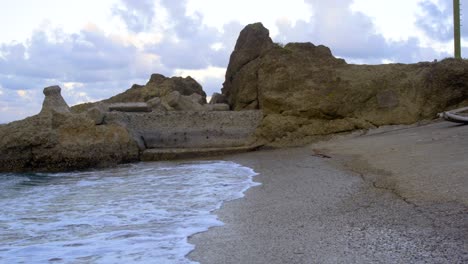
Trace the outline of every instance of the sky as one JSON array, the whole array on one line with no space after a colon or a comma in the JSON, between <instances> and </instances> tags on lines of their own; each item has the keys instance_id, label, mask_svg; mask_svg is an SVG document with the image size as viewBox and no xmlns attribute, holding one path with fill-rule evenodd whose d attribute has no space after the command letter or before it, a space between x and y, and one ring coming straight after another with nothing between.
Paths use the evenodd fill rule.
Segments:
<instances>
[{"instance_id":1,"label":"sky","mask_svg":"<svg viewBox=\"0 0 468 264\"><path fill-rule=\"evenodd\" d=\"M261 22L269 29L273 40L280 43L297 42L310 42L330 47L334 55L345 59L348 63L367 64L394 63L411 63L451 57L453 52L452 0L294 0L282 1L260 0L42 0L0 0L0 120L1 124L36 114L40 111L43 99L42 88L52 85L61 85L63 96L69 105L100 100L124 91L134 83L145 84L152 73L160 73L166 76L192 76L201 84L208 95L220 91L229 59L239 33L248 23ZM468 27L462 27L462 54L468 54ZM468 2L462 0L462 24L464 7Z\"/></svg>"}]
</instances>

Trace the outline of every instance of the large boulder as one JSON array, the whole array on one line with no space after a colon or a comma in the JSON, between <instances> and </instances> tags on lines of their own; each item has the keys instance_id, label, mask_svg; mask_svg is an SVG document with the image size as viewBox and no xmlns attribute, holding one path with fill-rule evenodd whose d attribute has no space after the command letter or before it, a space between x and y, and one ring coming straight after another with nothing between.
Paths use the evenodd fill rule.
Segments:
<instances>
[{"instance_id":1,"label":"large boulder","mask_svg":"<svg viewBox=\"0 0 468 264\"><path fill-rule=\"evenodd\" d=\"M241 103L244 105L248 105L252 102L256 101L256 95L252 92L254 88L249 86L250 79L245 81L242 85L247 85L247 87L240 87L238 82L234 82L238 79L239 72L244 71L249 71L252 69L256 68L256 65L251 65L274 46L273 42L269 36L269 31L260 23L257 23L249 25L242 30L236 43L234 51L231 54L225 77L225 82L223 83L222 94L227 98L229 105L238 105L237 99L245 100ZM257 105L249 107L250 108L256 108ZM242 90L248 90L247 92Z\"/></svg>"},{"instance_id":2,"label":"large boulder","mask_svg":"<svg viewBox=\"0 0 468 264\"><path fill-rule=\"evenodd\" d=\"M371 65L349 65L342 59L335 58L327 47L310 43L290 43L284 46L274 44L268 36L268 30L258 23L247 26L242 30L231 58L222 91L233 110L262 109L265 116L259 134L268 141L280 144L294 144L314 136L384 125L413 123L423 119L433 119L438 112L468 102L468 61L449 59L434 63Z\"/></svg>"},{"instance_id":3,"label":"large boulder","mask_svg":"<svg viewBox=\"0 0 468 264\"><path fill-rule=\"evenodd\" d=\"M172 92L168 94L161 98L162 103L164 103L172 108L169 110L181 111L203 111L204 109L203 105L199 103L201 99L199 96L193 95L188 96L182 95L177 91L172 91Z\"/></svg>"},{"instance_id":4,"label":"large boulder","mask_svg":"<svg viewBox=\"0 0 468 264\"><path fill-rule=\"evenodd\" d=\"M166 108L165 106L159 97L155 97L145 102L151 107L152 111L161 112L165 112L169 110L170 110L168 105Z\"/></svg>"},{"instance_id":5,"label":"large boulder","mask_svg":"<svg viewBox=\"0 0 468 264\"><path fill-rule=\"evenodd\" d=\"M138 147L125 128L115 124L107 125L96 125L97 121L92 119L86 114L73 114L66 111L59 111L55 108L49 112L51 104L45 102L44 107L40 114L18 121L7 124L0 127L0 171L58 171L82 169L93 167L100 167L138 160L139 154ZM45 91L46 97L45 101L52 95L47 87ZM66 104L64 100L59 109L66 110ZM53 95L56 96L59 89L53 88Z\"/></svg>"},{"instance_id":6,"label":"large boulder","mask_svg":"<svg viewBox=\"0 0 468 264\"><path fill-rule=\"evenodd\" d=\"M219 93L213 93L211 98L209 102L209 104L222 104L227 103L227 100L225 96Z\"/></svg>"},{"instance_id":7,"label":"large boulder","mask_svg":"<svg viewBox=\"0 0 468 264\"><path fill-rule=\"evenodd\" d=\"M96 125L100 125L104 123L106 113L101 109L98 107L92 107L92 108L88 110L85 114L89 119L93 120Z\"/></svg>"}]
</instances>

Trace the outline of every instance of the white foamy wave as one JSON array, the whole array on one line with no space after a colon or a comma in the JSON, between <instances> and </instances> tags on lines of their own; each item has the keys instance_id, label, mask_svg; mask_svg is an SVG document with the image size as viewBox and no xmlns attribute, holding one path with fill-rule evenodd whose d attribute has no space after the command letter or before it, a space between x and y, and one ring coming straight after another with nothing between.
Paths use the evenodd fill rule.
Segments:
<instances>
[{"instance_id":1,"label":"white foamy wave","mask_svg":"<svg viewBox=\"0 0 468 264\"><path fill-rule=\"evenodd\" d=\"M216 161L212 162L167 163L141 163L104 170L72 173L16 175L10 174L0 174L0 263L44 263L49 261L81 263L193 263L184 257L194 248L187 241L188 236L222 224L212 212L220 207L224 201L232 200L243 196L243 192L256 184L251 180L255 173L252 169L231 162Z\"/></svg>"}]
</instances>

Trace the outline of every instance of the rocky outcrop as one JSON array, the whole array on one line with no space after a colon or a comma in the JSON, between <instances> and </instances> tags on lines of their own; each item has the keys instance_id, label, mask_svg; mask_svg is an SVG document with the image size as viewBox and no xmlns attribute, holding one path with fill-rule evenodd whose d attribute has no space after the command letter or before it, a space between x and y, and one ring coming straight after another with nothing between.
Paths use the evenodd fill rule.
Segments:
<instances>
[{"instance_id":1,"label":"rocky outcrop","mask_svg":"<svg viewBox=\"0 0 468 264\"><path fill-rule=\"evenodd\" d=\"M121 163L142 160L153 160L194 157L209 155L217 155L255 149L260 145L256 139L255 132L263 116L261 111L247 111L239 112L229 111L228 104L210 104L210 109L206 109L206 98L199 94L183 95L178 91L173 91L161 97L154 97L146 103L138 102L108 104L103 102L87 104L82 113L71 113L67 104L60 94L60 87L47 87L44 91L45 97L43 110L38 115L0 126L0 172L17 171L62 171L111 166Z\"/></svg>"},{"instance_id":2,"label":"rocky outcrop","mask_svg":"<svg viewBox=\"0 0 468 264\"><path fill-rule=\"evenodd\" d=\"M239 110L238 104L242 104L242 109L257 109L258 105L257 94L250 91L257 91L252 74L255 74L257 66L255 62L262 56L275 46L269 36L269 32L260 22L246 26L241 32L235 46L233 53L231 54L225 77L225 81L223 84L222 93L225 97L231 106L236 106ZM242 80L242 84L239 83L239 78L242 78L243 73L250 78ZM242 100L241 102L236 100Z\"/></svg>"},{"instance_id":3,"label":"rocky outcrop","mask_svg":"<svg viewBox=\"0 0 468 264\"><path fill-rule=\"evenodd\" d=\"M139 154L138 147L125 128L115 124L103 125L97 112L102 111L96 108L90 112L96 114L96 119L92 119L86 114L73 114L67 111L68 107L60 94L60 87L47 87L44 91L45 97L43 110L39 114L20 121L13 122L0 127L0 171L56 171L71 170L114 165L120 163L138 160Z\"/></svg>"},{"instance_id":4,"label":"rocky outcrop","mask_svg":"<svg viewBox=\"0 0 468 264\"><path fill-rule=\"evenodd\" d=\"M168 78L160 74L152 74L146 85L139 85L135 84L129 89L122 93L107 99L94 103L88 103L77 105L72 107L72 111L76 113L81 113L93 108L96 104L107 105L107 107L119 106L118 111L126 111L127 107L120 107L124 105L130 106L133 103L144 104L150 105L146 111L202 111L206 109L202 106L207 103L206 98L206 94L200 85L190 76L185 78L179 77L174 77ZM141 109L133 110L129 107L127 111L142 111Z\"/></svg>"},{"instance_id":5,"label":"rocky outcrop","mask_svg":"<svg viewBox=\"0 0 468 264\"><path fill-rule=\"evenodd\" d=\"M60 113L70 113L70 109L69 107L61 95L61 88L58 86L52 86L44 88L43 92L45 96L42 107L41 112L42 113L44 113L54 111Z\"/></svg>"},{"instance_id":6,"label":"rocky outcrop","mask_svg":"<svg viewBox=\"0 0 468 264\"><path fill-rule=\"evenodd\" d=\"M163 97L174 91L178 92L182 95L189 96L195 93L201 95L204 99L205 104L206 102L206 94L203 90L200 84L190 77L183 78L181 77L174 77L168 78L160 74L152 74L147 84L143 86L137 85L133 85L129 90L105 100L102 102L109 103L136 102L145 102L155 97Z\"/></svg>"},{"instance_id":7,"label":"rocky outcrop","mask_svg":"<svg viewBox=\"0 0 468 264\"><path fill-rule=\"evenodd\" d=\"M383 125L415 123L420 120L434 118L438 112L468 102L468 61L448 59L435 63L372 65L352 65L333 56L329 48L308 43L290 43L282 47L273 43L268 34L268 30L258 23L246 26L241 32L234 51L231 56L222 91L233 110L262 109L265 116L258 134L266 140L279 145L303 144L315 136Z\"/></svg>"}]
</instances>

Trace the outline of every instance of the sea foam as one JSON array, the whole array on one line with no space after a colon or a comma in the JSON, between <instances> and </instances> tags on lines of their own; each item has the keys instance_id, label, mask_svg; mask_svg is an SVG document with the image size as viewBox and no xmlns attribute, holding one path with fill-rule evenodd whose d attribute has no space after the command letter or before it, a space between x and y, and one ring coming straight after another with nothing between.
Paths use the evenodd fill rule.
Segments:
<instances>
[{"instance_id":1,"label":"sea foam","mask_svg":"<svg viewBox=\"0 0 468 264\"><path fill-rule=\"evenodd\" d=\"M211 227L223 225L212 212L221 206L223 202L242 197L244 191L257 184L252 181L255 172L251 169L232 162L220 161L205 161L185 163L140 163L104 170L54 174L0 174L0 263L43 263L47 262L68 263L193 263L185 257L194 247L186 241L189 236L206 230Z\"/></svg>"}]
</instances>

